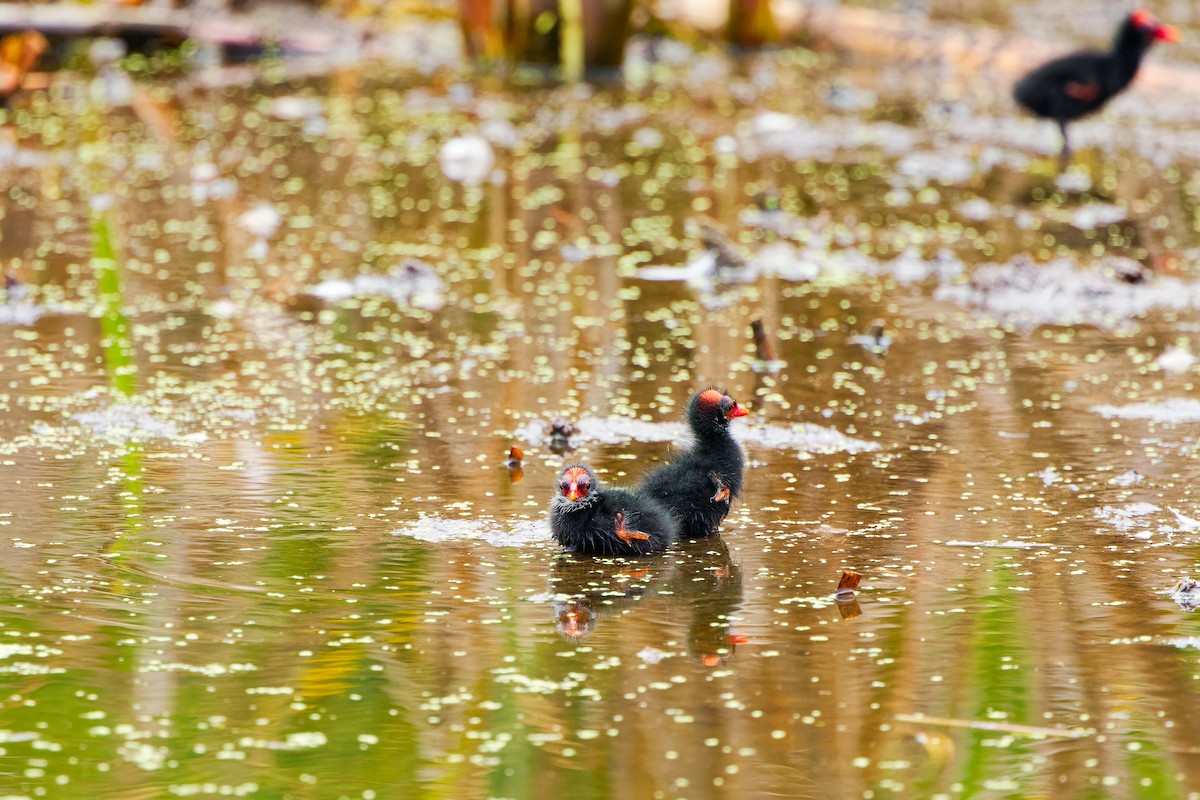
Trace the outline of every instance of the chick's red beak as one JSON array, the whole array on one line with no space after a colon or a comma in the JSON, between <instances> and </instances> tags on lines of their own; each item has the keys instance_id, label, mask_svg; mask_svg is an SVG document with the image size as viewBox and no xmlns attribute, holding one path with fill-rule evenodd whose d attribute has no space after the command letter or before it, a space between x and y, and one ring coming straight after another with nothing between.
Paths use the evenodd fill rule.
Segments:
<instances>
[{"instance_id":1,"label":"chick's red beak","mask_svg":"<svg viewBox=\"0 0 1200 800\"><path fill-rule=\"evenodd\" d=\"M572 482L569 487L565 495L569 501L574 502L578 500L583 496L583 492L581 491L576 483Z\"/></svg>"},{"instance_id":2,"label":"chick's red beak","mask_svg":"<svg viewBox=\"0 0 1200 800\"><path fill-rule=\"evenodd\" d=\"M744 407L740 406L736 406L729 412L729 417L732 418L747 416L750 412Z\"/></svg>"},{"instance_id":3,"label":"chick's red beak","mask_svg":"<svg viewBox=\"0 0 1200 800\"><path fill-rule=\"evenodd\" d=\"M1180 34L1178 29L1172 26L1166 25L1159 25L1154 32L1154 39L1161 40L1170 43L1174 43L1180 41Z\"/></svg>"}]
</instances>

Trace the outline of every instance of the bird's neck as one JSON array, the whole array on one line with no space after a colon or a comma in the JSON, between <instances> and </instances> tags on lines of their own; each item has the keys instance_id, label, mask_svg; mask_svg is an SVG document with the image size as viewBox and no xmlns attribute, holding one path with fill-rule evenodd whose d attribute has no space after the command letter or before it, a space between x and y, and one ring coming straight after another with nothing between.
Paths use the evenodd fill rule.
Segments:
<instances>
[{"instance_id":1,"label":"bird's neck","mask_svg":"<svg viewBox=\"0 0 1200 800\"><path fill-rule=\"evenodd\" d=\"M706 447L718 447L733 443L733 439L728 428L712 424L705 425L701 424L697 425L693 425L692 429L696 439L699 444Z\"/></svg>"},{"instance_id":2,"label":"bird's neck","mask_svg":"<svg viewBox=\"0 0 1200 800\"><path fill-rule=\"evenodd\" d=\"M1132 81L1138 70L1143 57L1150 47L1152 41L1132 23L1127 21L1119 30L1114 40L1110 55L1111 72L1110 77L1115 84L1112 88L1115 90L1123 88Z\"/></svg>"}]
</instances>

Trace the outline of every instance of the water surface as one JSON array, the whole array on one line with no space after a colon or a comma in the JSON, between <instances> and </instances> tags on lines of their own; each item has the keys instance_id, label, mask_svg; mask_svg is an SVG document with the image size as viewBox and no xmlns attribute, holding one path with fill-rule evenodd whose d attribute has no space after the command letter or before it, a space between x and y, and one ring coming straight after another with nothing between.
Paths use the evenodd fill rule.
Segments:
<instances>
[{"instance_id":1,"label":"water surface","mask_svg":"<svg viewBox=\"0 0 1200 800\"><path fill-rule=\"evenodd\" d=\"M1195 703L1200 622L1167 595L1197 564L1195 369L1157 362L1168 346L1188 347L1200 323L1192 295L1198 249L1196 164L1179 135L1197 120L1139 97L1080 128L1075 168L1058 178L1054 132L981 93L934 97L920 70L893 79L823 54L781 53L734 65L708 56L655 67L625 90L500 90L373 69L298 81L194 92L159 109L170 124L64 90L36 97L17 117L0 230L8 271L31 290L0 329L1 503L0 772L11 797L581 798L1194 797L1200 781ZM543 517L558 469L582 459L609 481L630 484L679 446L677 424L691 392L716 382L747 406L748 489L715 540L683 543L659 559L608 562L560 554ZM703 250L696 218L707 217L769 274L713 292L638 278L639 267L683 265ZM329 303L313 295L321 281L385 274L408 256L430 263L446 285L436 303L369 293ZM497 172L479 187L447 181L436 156L446 138L478 130L494 143ZM119 255L117 295L93 259L97 220L110 229ZM749 329L761 317L783 364L762 371ZM260 238L243 215L263 202L282 214L278 231ZM546 432L556 416L580 424L565 454ZM865 576L852 604L831 594L843 569ZM1153 268L1142 284L1120 279L1114 256ZM846 107L844 87L884 86L872 102ZM878 318L892 343L882 350L860 340ZM525 450L520 481L502 463L513 444Z\"/></svg>"}]
</instances>

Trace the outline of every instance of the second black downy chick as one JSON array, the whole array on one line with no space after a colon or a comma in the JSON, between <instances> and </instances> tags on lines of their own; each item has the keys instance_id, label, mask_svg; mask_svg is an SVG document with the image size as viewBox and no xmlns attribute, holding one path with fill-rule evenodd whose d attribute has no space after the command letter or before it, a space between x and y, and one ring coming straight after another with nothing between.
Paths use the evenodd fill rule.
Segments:
<instances>
[{"instance_id":1,"label":"second black downy chick","mask_svg":"<svg viewBox=\"0 0 1200 800\"><path fill-rule=\"evenodd\" d=\"M729 421L749 413L732 398L718 389L711 388L695 393L687 407L686 418L696 440L692 447L671 462L656 469L646 476L640 488L643 493L664 503L681 525L683 537L706 538L717 532L732 503L742 492L745 457L740 444L735 441L729 431Z\"/></svg>"}]
</instances>

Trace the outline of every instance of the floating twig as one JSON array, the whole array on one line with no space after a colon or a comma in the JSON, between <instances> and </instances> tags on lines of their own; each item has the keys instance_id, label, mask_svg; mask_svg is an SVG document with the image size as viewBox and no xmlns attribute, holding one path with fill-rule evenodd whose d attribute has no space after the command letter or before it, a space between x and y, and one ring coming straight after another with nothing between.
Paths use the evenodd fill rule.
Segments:
<instances>
[{"instance_id":1,"label":"floating twig","mask_svg":"<svg viewBox=\"0 0 1200 800\"><path fill-rule=\"evenodd\" d=\"M778 358L774 346L767 333L762 318L751 321L751 328L756 350L756 359L753 367L756 372L764 372L775 373L780 371L785 364Z\"/></svg>"},{"instance_id":2,"label":"floating twig","mask_svg":"<svg viewBox=\"0 0 1200 800\"><path fill-rule=\"evenodd\" d=\"M861 574L853 571L843 571L835 593L839 598L852 596L859 585L862 577Z\"/></svg>"},{"instance_id":3,"label":"floating twig","mask_svg":"<svg viewBox=\"0 0 1200 800\"><path fill-rule=\"evenodd\" d=\"M1075 739L1089 737L1095 735L1095 730L1091 728L1054 728L993 721L932 717L921 714L895 714L894 719L899 722L1011 733L1037 737L1049 737Z\"/></svg>"},{"instance_id":4,"label":"floating twig","mask_svg":"<svg viewBox=\"0 0 1200 800\"><path fill-rule=\"evenodd\" d=\"M772 343L766 333L763 320L761 318L751 321L751 327L756 349L756 356L759 360L766 361L773 361L777 360L776 352Z\"/></svg>"}]
</instances>

